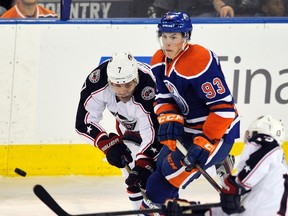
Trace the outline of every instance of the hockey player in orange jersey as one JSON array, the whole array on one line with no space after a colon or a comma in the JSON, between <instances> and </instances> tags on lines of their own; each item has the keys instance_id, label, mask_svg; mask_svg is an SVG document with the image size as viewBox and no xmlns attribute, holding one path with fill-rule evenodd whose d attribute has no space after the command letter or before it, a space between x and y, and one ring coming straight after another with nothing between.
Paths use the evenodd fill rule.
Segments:
<instances>
[{"instance_id":1,"label":"hockey player in orange jersey","mask_svg":"<svg viewBox=\"0 0 288 216\"><path fill-rule=\"evenodd\" d=\"M235 106L233 97L230 92L216 54L200 45L192 44L188 43L191 37L192 29L191 21L188 15L182 12L168 12L161 20L158 25L158 36L161 47L153 56L151 62L151 67L156 80L157 91L154 106L154 111L158 116L158 120L160 125L157 136L159 140L164 146L157 160L157 170L149 178L147 184L147 195L153 203L163 204L167 198L177 198L180 187L185 188L190 182L199 177L200 173L192 166L197 162L202 168L206 169L224 160L228 155L233 145L235 139L239 137L239 126L240 122L237 110ZM183 155L178 149L176 145L176 140L180 141L188 151L188 155ZM143 202L143 207L147 207L147 203Z\"/></svg>"},{"instance_id":2,"label":"hockey player in orange jersey","mask_svg":"<svg viewBox=\"0 0 288 216\"><path fill-rule=\"evenodd\" d=\"M7 11L0 17L3 18L57 18L57 14L54 12L45 8L40 5L38 5L38 0L19 0L16 5L15 5Z\"/></svg>"}]
</instances>

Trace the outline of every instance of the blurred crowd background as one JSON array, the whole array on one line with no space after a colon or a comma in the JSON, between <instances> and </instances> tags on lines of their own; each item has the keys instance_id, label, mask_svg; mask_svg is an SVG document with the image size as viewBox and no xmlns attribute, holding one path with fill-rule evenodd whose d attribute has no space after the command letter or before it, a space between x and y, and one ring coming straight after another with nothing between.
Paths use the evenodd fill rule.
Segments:
<instances>
[{"instance_id":1,"label":"blurred crowd background","mask_svg":"<svg viewBox=\"0 0 288 216\"><path fill-rule=\"evenodd\" d=\"M215 7L216 0L71 0L71 13L70 18L147 18L153 18L162 17L166 12L171 10L176 11L184 11L192 17L220 17L220 12ZM220 2L234 9L234 14L227 16L236 17L250 17L269 16L280 17L288 15L288 0L221 0ZM60 0L38 0L39 4L59 14L60 14ZM17 3L17 0L1 0L0 5L3 11L7 10Z\"/></svg>"}]
</instances>

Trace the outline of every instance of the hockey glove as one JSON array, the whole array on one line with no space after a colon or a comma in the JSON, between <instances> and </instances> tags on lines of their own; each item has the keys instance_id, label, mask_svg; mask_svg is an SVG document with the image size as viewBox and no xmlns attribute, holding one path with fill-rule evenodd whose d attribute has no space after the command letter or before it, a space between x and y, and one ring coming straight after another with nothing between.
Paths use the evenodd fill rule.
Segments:
<instances>
[{"instance_id":1,"label":"hockey glove","mask_svg":"<svg viewBox=\"0 0 288 216\"><path fill-rule=\"evenodd\" d=\"M192 215L192 211L190 207L189 209L189 206L194 205L201 204L198 202L190 202L186 200L182 199L167 199L164 204L165 206L165 216L177 216L188 215L186 214ZM195 213L194 210L193 213Z\"/></svg>"},{"instance_id":2,"label":"hockey glove","mask_svg":"<svg viewBox=\"0 0 288 216\"><path fill-rule=\"evenodd\" d=\"M126 163L130 163L133 159L132 158L130 149L124 144L122 140L118 135L114 133L110 133L109 136L104 136L100 138L97 145L106 155L107 160L110 164L119 168L124 168Z\"/></svg>"},{"instance_id":3,"label":"hockey glove","mask_svg":"<svg viewBox=\"0 0 288 216\"><path fill-rule=\"evenodd\" d=\"M226 179L224 180L224 184L222 188L222 191L220 195L221 202L221 206L223 211L228 214L239 213L240 213L246 210L245 209L242 205L241 207L241 195L243 195L246 191L243 187L239 186L235 181L235 176L228 175Z\"/></svg>"},{"instance_id":4,"label":"hockey glove","mask_svg":"<svg viewBox=\"0 0 288 216\"><path fill-rule=\"evenodd\" d=\"M185 166L187 166L188 169L193 167L195 162L196 162L201 166L205 165L206 162L211 152L215 149L214 142L215 141L210 140L208 137L203 134L198 134L193 137L193 142L191 146L189 147L188 152L183 161Z\"/></svg>"},{"instance_id":5,"label":"hockey glove","mask_svg":"<svg viewBox=\"0 0 288 216\"><path fill-rule=\"evenodd\" d=\"M159 126L157 137L159 142L167 146L171 151L175 151L176 149L176 140L177 140L181 141L184 133L184 129L183 124L184 126L184 120L183 116L176 114L171 114L166 113L168 114L163 114L161 115L157 118L160 125Z\"/></svg>"},{"instance_id":6,"label":"hockey glove","mask_svg":"<svg viewBox=\"0 0 288 216\"><path fill-rule=\"evenodd\" d=\"M148 179L148 178L152 173L155 167L153 162L146 159L140 159L136 161L136 165L135 166L131 171L128 177L125 181L125 182L129 187L138 186L140 182L141 188L146 189L146 183Z\"/></svg>"},{"instance_id":7,"label":"hockey glove","mask_svg":"<svg viewBox=\"0 0 288 216\"><path fill-rule=\"evenodd\" d=\"M136 145L139 146L141 145L142 141L142 139L140 135L139 131L131 131L127 130L122 137L122 141L123 139L124 143L127 142L131 142Z\"/></svg>"}]
</instances>

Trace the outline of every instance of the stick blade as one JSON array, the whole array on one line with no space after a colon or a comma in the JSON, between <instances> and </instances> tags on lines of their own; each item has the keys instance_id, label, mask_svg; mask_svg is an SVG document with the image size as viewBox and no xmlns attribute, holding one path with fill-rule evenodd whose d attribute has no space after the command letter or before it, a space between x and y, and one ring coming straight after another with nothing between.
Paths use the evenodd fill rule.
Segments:
<instances>
[{"instance_id":1,"label":"stick blade","mask_svg":"<svg viewBox=\"0 0 288 216\"><path fill-rule=\"evenodd\" d=\"M69 214L59 206L59 205L46 190L44 187L38 184L34 186L33 190L35 195L55 213L59 216L70 216L70 214Z\"/></svg>"}]
</instances>

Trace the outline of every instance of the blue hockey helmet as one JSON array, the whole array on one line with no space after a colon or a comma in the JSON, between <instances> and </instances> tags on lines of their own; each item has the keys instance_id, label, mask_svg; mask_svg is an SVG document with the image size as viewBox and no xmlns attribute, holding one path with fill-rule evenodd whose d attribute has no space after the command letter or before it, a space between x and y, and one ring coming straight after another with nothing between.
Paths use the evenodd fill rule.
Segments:
<instances>
[{"instance_id":1,"label":"blue hockey helmet","mask_svg":"<svg viewBox=\"0 0 288 216\"><path fill-rule=\"evenodd\" d=\"M191 20L187 13L183 12L167 12L162 18L158 24L158 28L160 33L163 32L174 32L189 33L189 40L190 38L192 29L192 25Z\"/></svg>"}]
</instances>

